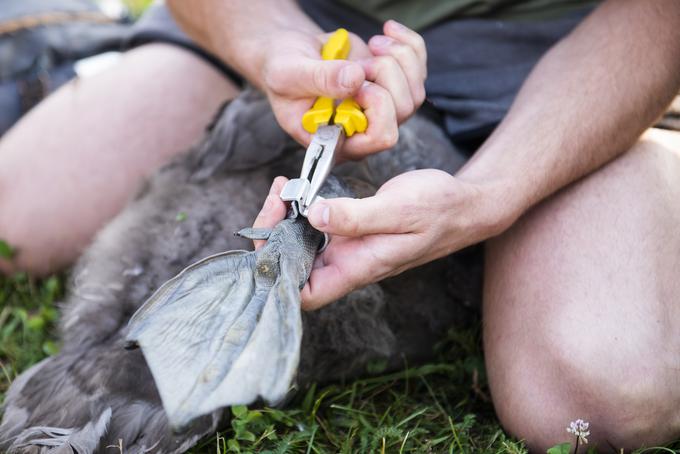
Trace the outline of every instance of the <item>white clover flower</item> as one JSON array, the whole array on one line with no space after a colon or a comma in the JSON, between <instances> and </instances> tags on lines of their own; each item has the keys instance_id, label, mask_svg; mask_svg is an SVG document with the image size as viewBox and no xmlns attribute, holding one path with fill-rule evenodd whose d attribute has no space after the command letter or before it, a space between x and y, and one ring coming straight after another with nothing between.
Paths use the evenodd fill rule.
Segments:
<instances>
[{"instance_id":1,"label":"white clover flower","mask_svg":"<svg viewBox=\"0 0 680 454\"><path fill-rule=\"evenodd\" d=\"M589 426L589 423L581 419L578 419L570 423L569 427L566 429L568 433L575 435L581 443L587 444L588 442L587 437L591 434L588 430Z\"/></svg>"}]
</instances>

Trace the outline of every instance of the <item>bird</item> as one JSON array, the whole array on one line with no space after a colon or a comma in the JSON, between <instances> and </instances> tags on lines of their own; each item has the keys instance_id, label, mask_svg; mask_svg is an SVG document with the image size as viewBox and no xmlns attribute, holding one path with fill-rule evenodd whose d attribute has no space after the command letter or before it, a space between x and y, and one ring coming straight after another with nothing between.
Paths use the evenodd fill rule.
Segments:
<instances>
[{"instance_id":1,"label":"bird","mask_svg":"<svg viewBox=\"0 0 680 454\"><path fill-rule=\"evenodd\" d=\"M129 350L130 319L159 287L197 260L227 251L249 249L249 241L231 234L252 223L275 175L295 175L305 151L279 127L264 94L248 88L218 111L201 141L150 177L135 199L100 231L74 267L69 280L59 322L60 351L24 371L12 384L6 396L0 428L0 451L12 453L96 453L114 445L129 453L182 453L224 424L228 416L223 408L213 408L174 431L149 367L141 350ZM434 345L450 327L469 317L464 308L479 300L480 267L463 256L453 255L357 290L317 311L301 312L301 347L292 371L299 389L312 383L352 378L364 374L368 364L379 359L394 369L431 358ZM373 155L363 161L340 164L333 173L359 196L367 196L395 175L420 168L439 168L453 173L464 161L462 153L453 146L430 118L417 114L401 126L399 141L389 152ZM176 375L187 373L178 362Z\"/></svg>"}]
</instances>

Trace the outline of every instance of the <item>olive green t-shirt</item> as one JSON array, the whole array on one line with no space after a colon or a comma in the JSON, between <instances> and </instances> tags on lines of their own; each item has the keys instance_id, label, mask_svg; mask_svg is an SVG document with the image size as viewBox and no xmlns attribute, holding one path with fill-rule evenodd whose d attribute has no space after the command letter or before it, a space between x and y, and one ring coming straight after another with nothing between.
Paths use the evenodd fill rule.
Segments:
<instances>
[{"instance_id":1,"label":"olive green t-shirt","mask_svg":"<svg viewBox=\"0 0 680 454\"><path fill-rule=\"evenodd\" d=\"M514 20L546 20L558 17L573 10L598 3L598 0L336 0L381 22L389 19L393 19L415 30L420 30L439 21L456 17L460 18L481 17Z\"/></svg>"}]
</instances>

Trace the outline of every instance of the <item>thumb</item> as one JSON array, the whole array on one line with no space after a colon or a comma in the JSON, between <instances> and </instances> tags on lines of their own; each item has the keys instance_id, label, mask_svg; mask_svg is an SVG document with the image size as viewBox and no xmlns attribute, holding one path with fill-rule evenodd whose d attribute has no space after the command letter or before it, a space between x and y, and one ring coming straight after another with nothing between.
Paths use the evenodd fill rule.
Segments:
<instances>
[{"instance_id":1,"label":"thumb","mask_svg":"<svg viewBox=\"0 0 680 454\"><path fill-rule=\"evenodd\" d=\"M296 97L328 96L334 98L342 99L353 95L358 91L365 79L365 74L361 65L355 62L336 60L327 61L308 58L298 59L285 58L282 64L274 64L269 79L270 88L279 94Z\"/></svg>"},{"instance_id":2,"label":"thumb","mask_svg":"<svg viewBox=\"0 0 680 454\"><path fill-rule=\"evenodd\" d=\"M329 199L314 203L310 208L308 219L312 226L323 232L343 236L353 237L384 233L401 233L403 221L399 214L402 210L392 209L379 195L362 199L343 198Z\"/></svg>"}]
</instances>

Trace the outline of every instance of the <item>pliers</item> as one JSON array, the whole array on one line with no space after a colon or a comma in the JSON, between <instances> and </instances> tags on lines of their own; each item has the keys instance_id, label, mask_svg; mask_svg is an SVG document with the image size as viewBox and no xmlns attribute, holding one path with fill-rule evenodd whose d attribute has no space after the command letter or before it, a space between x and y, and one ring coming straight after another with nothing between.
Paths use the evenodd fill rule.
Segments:
<instances>
[{"instance_id":1,"label":"pliers","mask_svg":"<svg viewBox=\"0 0 680 454\"><path fill-rule=\"evenodd\" d=\"M302 122L303 128L312 135L312 140L306 152L301 173L299 178L289 180L282 190L280 196L283 201L290 202L293 217L303 216L307 217L309 208L314 201L319 198L318 193L329 174L335 162L336 151L342 147L345 137L350 137L356 132L364 132L368 125L367 119L360 106L351 98L344 99L336 108L334 99L327 97L318 97L312 107L303 115ZM350 49L350 43L348 31L341 28L334 32L323 46L321 54L323 60L347 59Z\"/></svg>"}]
</instances>

